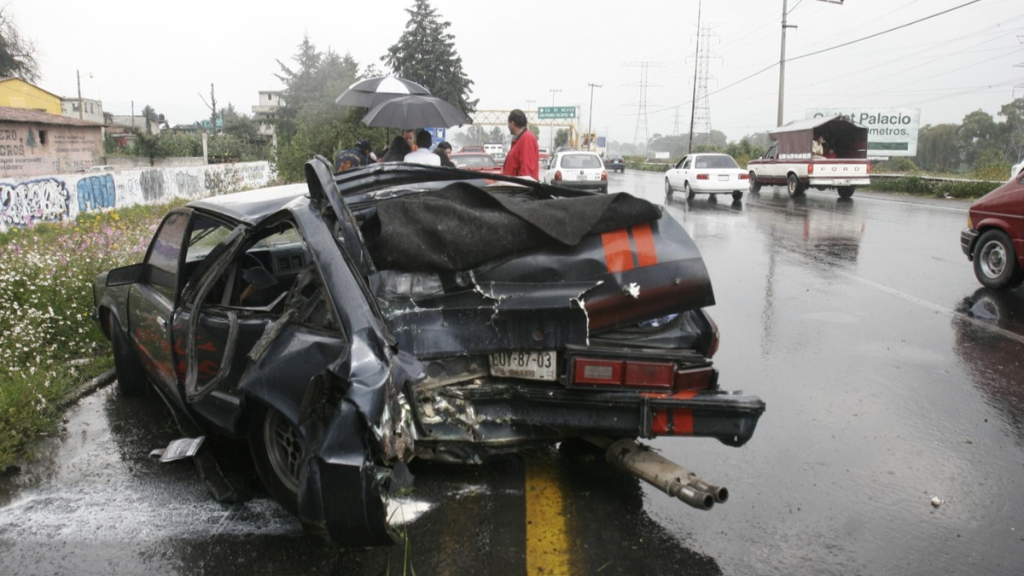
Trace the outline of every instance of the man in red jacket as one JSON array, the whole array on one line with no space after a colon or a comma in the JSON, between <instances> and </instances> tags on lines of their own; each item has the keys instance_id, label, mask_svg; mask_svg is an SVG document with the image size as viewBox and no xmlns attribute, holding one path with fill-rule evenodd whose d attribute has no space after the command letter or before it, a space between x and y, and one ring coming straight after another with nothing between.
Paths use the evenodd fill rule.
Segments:
<instances>
[{"instance_id":1,"label":"man in red jacket","mask_svg":"<svg viewBox=\"0 0 1024 576\"><path fill-rule=\"evenodd\" d=\"M503 175L529 177L535 180L539 180L539 152L537 140L531 131L527 129L527 121L525 113L519 109L515 109L509 114L508 125L510 133L514 136L510 150L505 159L502 171Z\"/></svg>"}]
</instances>

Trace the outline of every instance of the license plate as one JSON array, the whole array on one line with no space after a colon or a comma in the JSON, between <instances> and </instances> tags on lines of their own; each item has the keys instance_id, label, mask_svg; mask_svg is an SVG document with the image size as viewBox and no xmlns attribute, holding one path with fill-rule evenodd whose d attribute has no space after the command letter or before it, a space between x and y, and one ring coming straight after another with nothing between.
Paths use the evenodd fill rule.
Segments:
<instances>
[{"instance_id":1,"label":"license plate","mask_svg":"<svg viewBox=\"0 0 1024 576\"><path fill-rule=\"evenodd\" d=\"M726 174L721 174L719 175L718 176L718 180L721 181L728 181L730 177Z\"/></svg>"},{"instance_id":2,"label":"license plate","mask_svg":"<svg viewBox=\"0 0 1024 576\"><path fill-rule=\"evenodd\" d=\"M557 355L555 351L514 351L491 354L489 359L491 376L510 377L538 380L556 381Z\"/></svg>"}]
</instances>

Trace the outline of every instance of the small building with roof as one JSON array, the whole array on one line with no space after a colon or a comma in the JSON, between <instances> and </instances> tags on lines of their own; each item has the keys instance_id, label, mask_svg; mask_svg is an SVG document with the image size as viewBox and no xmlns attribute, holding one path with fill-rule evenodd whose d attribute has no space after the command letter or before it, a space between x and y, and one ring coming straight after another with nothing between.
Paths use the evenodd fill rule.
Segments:
<instances>
[{"instance_id":1,"label":"small building with roof","mask_svg":"<svg viewBox=\"0 0 1024 576\"><path fill-rule=\"evenodd\" d=\"M13 107L0 107L0 178L18 178L52 174L63 174L84 171L94 165L102 163L103 151L103 125L60 115L60 98L56 99L56 114L33 109Z\"/></svg>"},{"instance_id":2,"label":"small building with roof","mask_svg":"<svg viewBox=\"0 0 1024 576\"><path fill-rule=\"evenodd\" d=\"M57 115L62 113L60 97L20 79L12 77L0 77L0 107L20 108L39 111Z\"/></svg>"}]
</instances>

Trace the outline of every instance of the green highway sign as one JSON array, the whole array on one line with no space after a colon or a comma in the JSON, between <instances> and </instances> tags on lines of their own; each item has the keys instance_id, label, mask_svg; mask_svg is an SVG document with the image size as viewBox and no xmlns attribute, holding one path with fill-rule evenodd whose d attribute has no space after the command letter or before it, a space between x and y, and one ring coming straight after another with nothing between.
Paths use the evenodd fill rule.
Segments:
<instances>
[{"instance_id":1,"label":"green highway sign","mask_svg":"<svg viewBox=\"0 0 1024 576\"><path fill-rule=\"evenodd\" d=\"M562 107L538 107L538 119L571 119L576 118L576 106L564 106Z\"/></svg>"}]
</instances>

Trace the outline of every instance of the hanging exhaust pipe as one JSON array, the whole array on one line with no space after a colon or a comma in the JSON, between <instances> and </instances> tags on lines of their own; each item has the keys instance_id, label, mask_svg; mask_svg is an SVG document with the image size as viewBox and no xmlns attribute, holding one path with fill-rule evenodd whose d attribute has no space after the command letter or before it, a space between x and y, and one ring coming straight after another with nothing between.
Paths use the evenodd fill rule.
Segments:
<instances>
[{"instance_id":1,"label":"hanging exhaust pipe","mask_svg":"<svg viewBox=\"0 0 1024 576\"><path fill-rule=\"evenodd\" d=\"M694 473L663 457L655 451L628 438L616 441L604 438L586 438L592 443L606 450L606 459L614 465L647 482L670 496L681 500L692 507L705 510L711 509L715 502L724 503L728 498L728 488L710 484L699 478Z\"/></svg>"}]
</instances>

